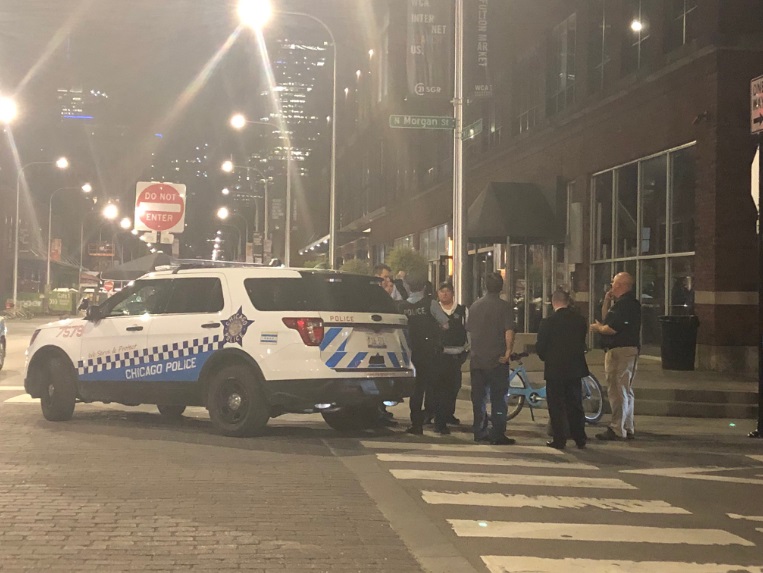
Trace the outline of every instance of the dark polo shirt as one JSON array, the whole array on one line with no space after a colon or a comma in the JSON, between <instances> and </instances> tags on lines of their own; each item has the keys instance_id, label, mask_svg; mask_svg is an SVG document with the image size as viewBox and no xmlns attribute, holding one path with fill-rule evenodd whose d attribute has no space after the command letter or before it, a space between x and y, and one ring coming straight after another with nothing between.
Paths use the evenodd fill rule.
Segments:
<instances>
[{"instance_id":1,"label":"dark polo shirt","mask_svg":"<svg viewBox=\"0 0 763 573\"><path fill-rule=\"evenodd\" d=\"M606 349L622 347L640 347L641 313L641 306L632 291L621 296L610 308L603 323L613 329L617 333L611 336L602 335L602 346Z\"/></svg>"},{"instance_id":2,"label":"dark polo shirt","mask_svg":"<svg viewBox=\"0 0 763 573\"><path fill-rule=\"evenodd\" d=\"M469 310L466 328L471 338L471 369L492 369L499 365L499 358L506 353L505 334L507 330L517 331L513 320L513 311L509 303L501 299L498 294L489 293L473 303Z\"/></svg>"}]
</instances>

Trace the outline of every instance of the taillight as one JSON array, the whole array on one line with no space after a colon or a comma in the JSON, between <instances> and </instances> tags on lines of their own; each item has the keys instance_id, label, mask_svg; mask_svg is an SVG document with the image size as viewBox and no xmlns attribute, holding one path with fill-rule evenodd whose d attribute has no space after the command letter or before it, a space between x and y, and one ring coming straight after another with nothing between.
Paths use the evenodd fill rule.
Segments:
<instances>
[{"instance_id":1,"label":"taillight","mask_svg":"<svg viewBox=\"0 0 763 573\"><path fill-rule=\"evenodd\" d=\"M287 327L298 331L305 345L310 346L319 346L324 338L324 328L322 319L316 318L283 318L283 322Z\"/></svg>"},{"instance_id":2,"label":"taillight","mask_svg":"<svg viewBox=\"0 0 763 573\"><path fill-rule=\"evenodd\" d=\"M29 345L30 346L32 345L37 337L41 331L41 329L36 329L33 333L30 340Z\"/></svg>"}]
</instances>

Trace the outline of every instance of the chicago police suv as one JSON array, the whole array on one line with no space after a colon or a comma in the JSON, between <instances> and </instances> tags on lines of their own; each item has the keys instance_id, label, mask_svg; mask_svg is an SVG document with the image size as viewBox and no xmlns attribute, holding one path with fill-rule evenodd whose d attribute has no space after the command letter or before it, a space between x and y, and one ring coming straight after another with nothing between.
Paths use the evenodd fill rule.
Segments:
<instances>
[{"instance_id":1,"label":"chicago police suv","mask_svg":"<svg viewBox=\"0 0 763 573\"><path fill-rule=\"evenodd\" d=\"M377 418L379 405L409 397L413 383L406 319L374 277L322 271L261 267L212 268L183 263L174 268L147 274L100 305L89 308L85 317L52 322L35 331L27 352L26 391L41 400L43 417L54 422L71 419L76 402L114 402L127 405L156 404L162 416L179 418L187 406L206 406L213 424L226 436L254 435L271 418L287 412L321 413L330 426L344 432L371 426Z\"/></svg>"}]
</instances>

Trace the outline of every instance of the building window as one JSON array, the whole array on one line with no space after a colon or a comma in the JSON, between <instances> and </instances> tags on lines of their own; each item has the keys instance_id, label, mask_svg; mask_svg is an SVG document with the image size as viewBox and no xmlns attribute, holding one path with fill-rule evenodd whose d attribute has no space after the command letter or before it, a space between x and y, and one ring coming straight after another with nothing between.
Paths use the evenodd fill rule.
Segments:
<instances>
[{"instance_id":1,"label":"building window","mask_svg":"<svg viewBox=\"0 0 763 573\"><path fill-rule=\"evenodd\" d=\"M542 100L541 92L542 88L542 68L538 49L534 49L517 61L513 84L513 104L514 113L512 129L513 134L520 134L534 128L539 120L540 108Z\"/></svg>"},{"instance_id":2,"label":"building window","mask_svg":"<svg viewBox=\"0 0 763 573\"><path fill-rule=\"evenodd\" d=\"M661 342L659 316L666 314L692 314L694 307L694 239L696 178L695 173L696 147L692 144L652 156L627 165L597 174L592 179L591 239L592 243L591 294L592 307L591 319L599 319L598 308L615 272L627 271L636 278L636 294L642 305L642 347L645 354L658 354Z\"/></svg>"},{"instance_id":3,"label":"building window","mask_svg":"<svg viewBox=\"0 0 763 573\"><path fill-rule=\"evenodd\" d=\"M629 9L627 13L628 18L626 22L627 30L624 36L623 59L623 73L627 74L638 70L645 66L648 60L648 49L650 37L650 20L652 0L628 0Z\"/></svg>"},{"instance_id":4,"label":"building window","mask_svg":"<svg viewBox=\"0 0 763 573\"><path fill-rule=\"evenodd\" d=\"M667 13L668 19L668 28L667 48L670 50L677 48L689 42L696 38L696 33L698 5L697 0L670 0Z\"/></svg>"},{"instance_id":5,"label":"building window","mask_svg":"<svg viewBox=\"0 0 763 573\"><path fill-rule=\"evenodd\" d=\"M401 248L414 249L414 236L415 235L411 234L406 236L398 238L394 240L394 248Z\"/></svg>"},{"instance_id":6,"label":"building window","mask_svg":"<svg viewBox=\"0 0 763 573\"><path fill-rule=\"evenodd\" d=\"M595 0L592 13L592 24L589 42L589 91L593 93L604 90L608 82L609 66L611 59L611 48L610 43L611 29L610 17L611 5L607 0Z\"/></svg>"},{"instance_id":7,"label":"building window","mask_svg":"<svg viewBox=\"0 0 763 573\"><path fill-rule=\"evenodd\" d=\"M575 88L576 70L575 66L576 44L576 15L574 13L553 29L551 37L549 74L547 84L547 100L546 111L549 116L559 112L572 105L575 100Z\"/></svg>"}]
</instances>

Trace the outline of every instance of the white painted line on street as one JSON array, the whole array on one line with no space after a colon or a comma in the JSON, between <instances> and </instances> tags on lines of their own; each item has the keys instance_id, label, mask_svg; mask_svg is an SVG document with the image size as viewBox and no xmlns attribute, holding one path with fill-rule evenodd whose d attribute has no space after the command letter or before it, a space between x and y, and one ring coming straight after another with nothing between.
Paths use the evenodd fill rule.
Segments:
<instances>
[{"instance_id":1,"label":"white painted line on street","mask_svg":"<svg viewBox=\"0 0 763 573\"><path fill-rule=\"evenodd\" d=\"M743 478L728 476L708 475L699 472L737 471L750 469L745 467L726 468L722 467L681 467L677 468L671 468L640 470L621 470L621 473L688 479L731 483L763 485L763 479Z\"/></svg>"},{"instance_id":2,"label":"white painted line on street","mask_svg":"<svg viewBox=\"0 0 763 573\"><path fill-rule=\"evenodd\" d=\"M749 455L746 457L748 457L756 461L763 462L763 455Z\"/></svg>"},{"instance_id":3,"label":"white painted line on street","mask_svg":"<svg viewBox=\"0 0 763 573\"><path fill-rule=\"evenodd\" d=\"M508 454L531 454L566 455L563 451L543 446L525 446L521 445L507 446L502 446L484 445L472 443L456 444L438 444L426 443L394 442L360 441L361 445L369 449L411 450L428 451L432 451L473 452L477 453L482 452L486 453L493 452Z\"/></svg>"},{"instance_id":4,"label":"white painted line on street","mask_svg":"<svg viewBox=\"0 0 763 573\"><path fill-rule=\"evenodd\" d=\"M598 467L589 464L577 463L570 463L519 458L498 458L463 456L424 455L406 454L382 454L376 454L377 460L385 462L398 462L444 464L467 465L481 465L538 468L544 468L599 471Z\"/></svg>"},{"instance_id":5,"label":"white painted line on street","mask_svg":"<svg viewBox=\"0 0 763 573\"><path fill-rule=\"evenodd\" d=\"M673 506L663 500L644 500L555 496L534 496L493 493L462 492L457 493L430 491L425 490L421 493L423 499L427 504L441 505L483 506L488 507L554 509L585 509L594 508L617 512L640 514L690 514L692 513L680 507Z\"/></svg>"},{"instance_id":6,"label":"white painted line on street","mask_svg":"<svg viewBox=\"0 0 763 573\"><path fill-rule=\"evenodd\" d=\"M645 561L641 562L567 558L563 559L553 559L533 557L481 556L490 573L594 573L727 573L731 571L755 571L760 566L751 566L729 565L713 563L696 563Z\"/></svg>"},{"instance_id":7,"label":"white painted line on street","mask_svg":"<svg viewBox=\"0 0 763 573\"><path fill-rule=\"evenodd\" d=\"M633 490L638 488L618 479L569 477L536 475L461 472L425 470L391 469L390 472L395 478L403 480L424 480L445 481L467 483L481 483L511 485L523 485L541 487L556 487Z\"/></svg>"},{"instance_id":8,"label":"white painted line on street","mask_svg":"<svg viewBox=\"0 0 763 573\"><path fill-rule=\"evenodd\" d=\"M458 537L471 537L575 541L626 543L683 544L696 545L731 545L756 546L751 542L721 529L696 529L602 524L532 522L509 522L448 519Z\"/></svg>"},{"instance_id":9,"label":"white painted line on street","mask_svg":"<svg viewBox=\"0 0 763 573\"><path fill-rule=\"evenodd\" d=\"M0 386L0 391L25 391L25 390L24 386L14 386L8 385L10 386Z\"/></svg>"},{"instance_id":10,"label":"white painted line on street","mask_svg":"<svg viewBox=\"0 0 763 573\"><path fill-rule=\"evenodd\" d=\"M732 519L739 520L743 520L759 522L763 522L763 516L754 516L735 514L731 513L727 513L727 516Z\"/></svg>"},{"instance_id":11,"label":"white painted line on street","mask_svg":"<svg viewBox=\"0 0 763 573\"><path fill-rule=\"evenodd\" d=\"M8 403L38 403L40 398L33 398L28 394L23 394L8 399L3 402Z\"/></svg>"}]
</instances>

